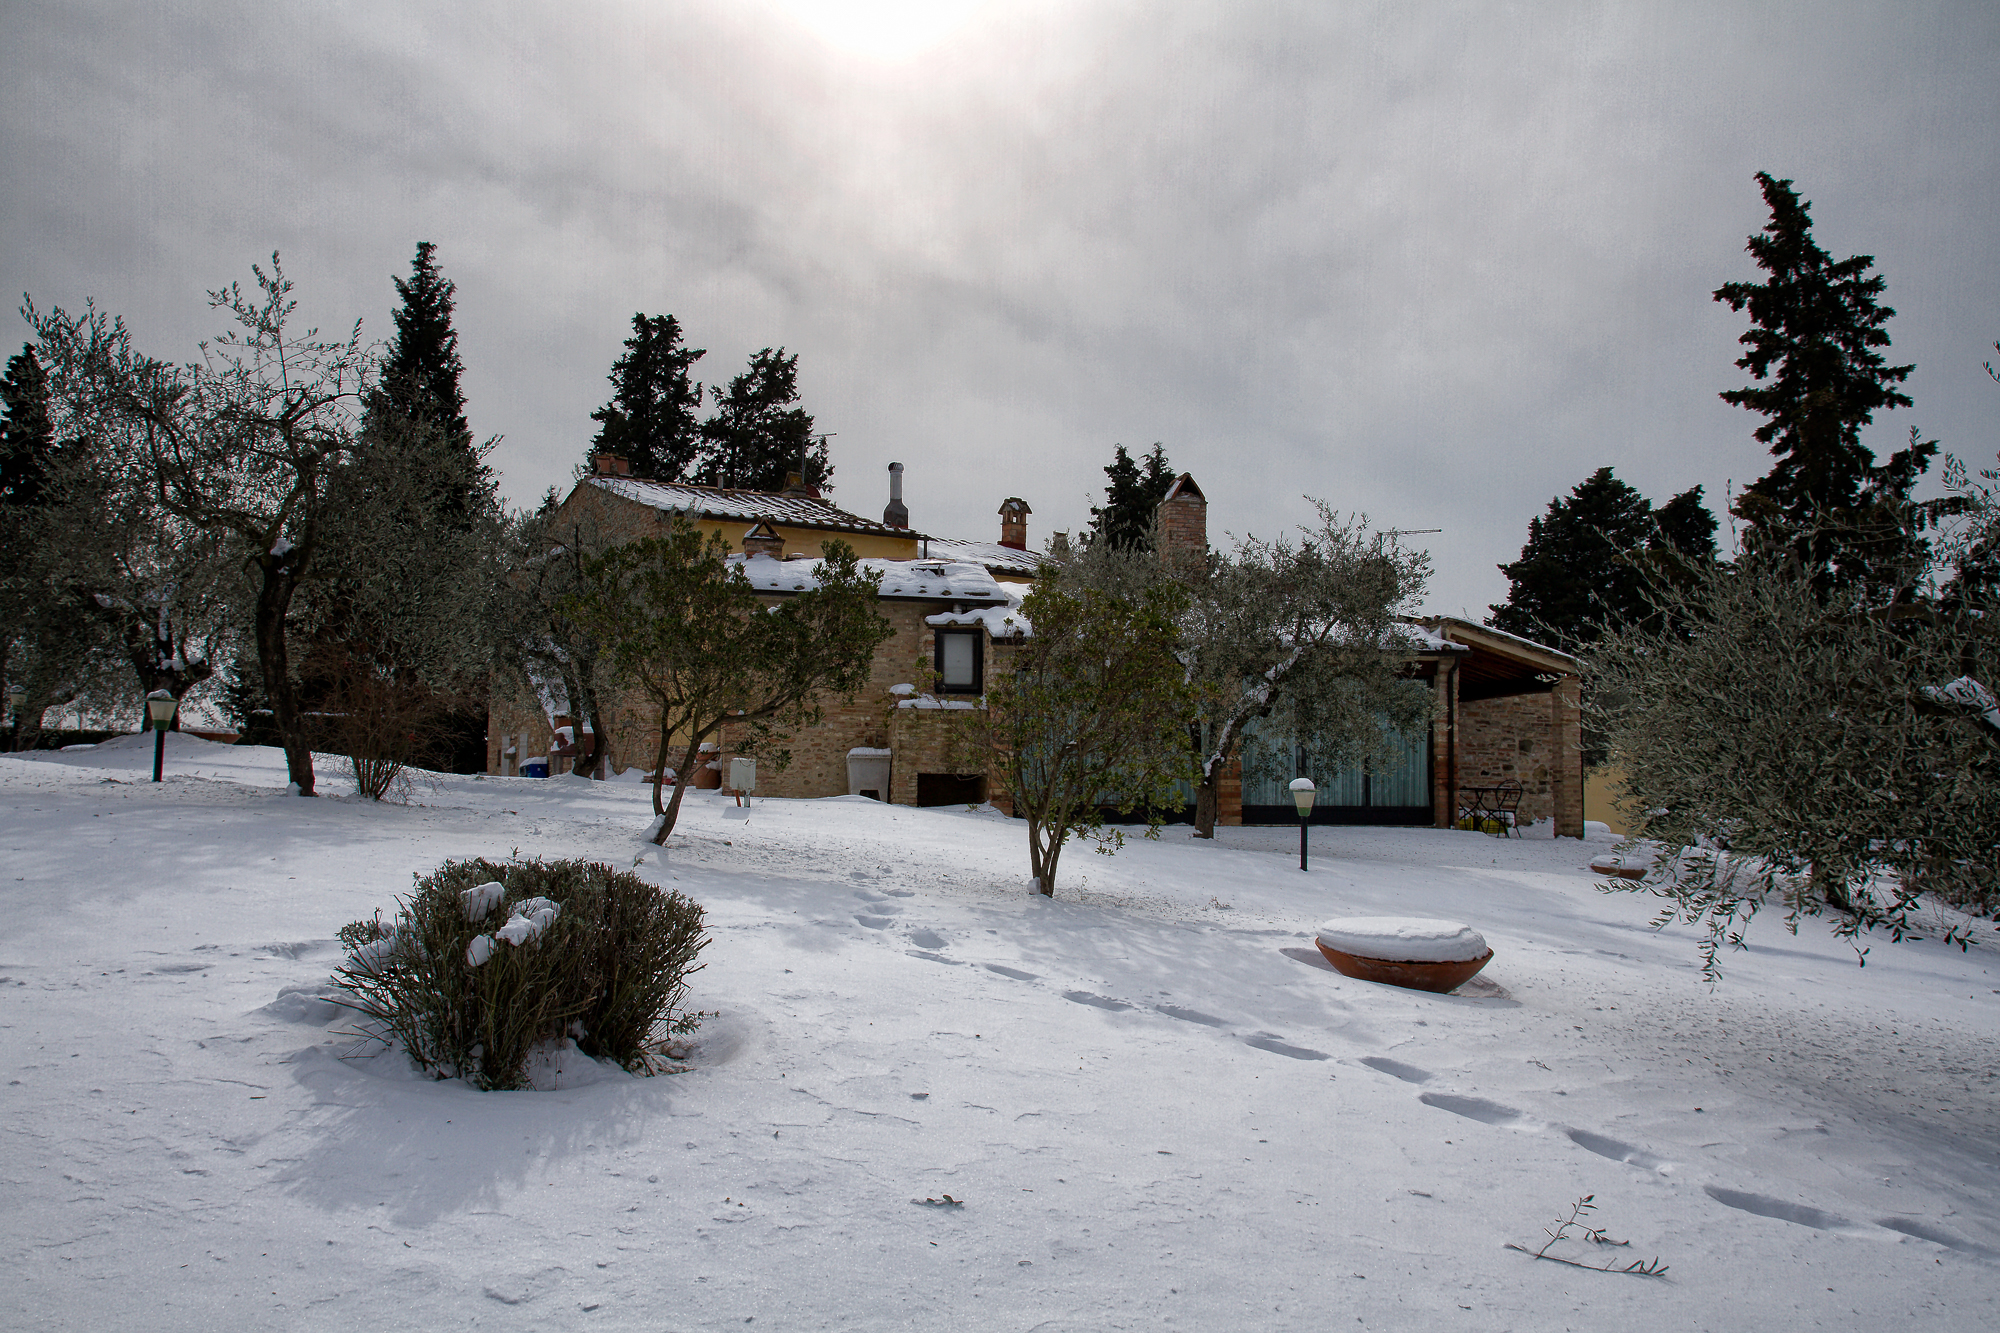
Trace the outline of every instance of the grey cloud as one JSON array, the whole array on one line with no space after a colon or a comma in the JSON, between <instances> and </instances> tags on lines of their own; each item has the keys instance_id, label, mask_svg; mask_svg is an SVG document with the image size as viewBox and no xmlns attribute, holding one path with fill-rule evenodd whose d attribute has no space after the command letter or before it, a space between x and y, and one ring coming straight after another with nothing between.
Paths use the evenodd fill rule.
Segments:
<instances>
[{"instance_id":1,"label":"grey cloud","mask_svg":"<svg viewBox=\"0 0 2000 1333\"><path fill-rule=\"evenodd\" d=\"M507 436L495 458L517 503L568 479L632 310L675 311L720 381L766 343L797 350L809 406L835 438L837 499L864 514L881 508L886 462L906 461L915 522L939 534L990 537L1003 495L1029 498L1039 534L1083 525L1114 443L1165 446L1203 481L1216 530L1269 532L1307 517L1306 493L1404 528L1438 527L1433 605L1476 614L1505 591L1497 573L1547 499L1607 462L1652 496L1762 474L1749 416L1721 405L1740 327L1707 293L1750 270L1741 243L1762 221L1753 170L1796 177L1830 250L1873 252L1889 278L1898 356L1917 362L1916 405L1875 428L1880 451L1913 419L1975 459L1993 452L1993 389L1977 371L2000 327L1995 234L2000 19L1984 4L1489 7L1082 4L994 9L921 60L891 67L829 54L755 5L20 6L3 53L0 278L50 304L98 296L160 353L185 354L212 325L199 296L279 246L313 317L332 327L364 314L378 336L415 240L432 239L456 282L474 428Z\"/></svg>"}]
</instances>

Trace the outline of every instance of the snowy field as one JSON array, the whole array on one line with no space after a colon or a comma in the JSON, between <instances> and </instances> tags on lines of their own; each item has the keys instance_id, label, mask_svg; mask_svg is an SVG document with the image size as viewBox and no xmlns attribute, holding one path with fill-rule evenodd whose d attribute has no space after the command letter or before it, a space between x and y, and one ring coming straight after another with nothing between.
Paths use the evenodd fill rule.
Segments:
<instances>
[{"instance_id":1,"label":"snowy field","mask_svg":"<svg viewBox=\"0 0 2000 1333\"><path fill-rule=\"evenodd\" d=\"M1054 903L1027 894L1024 826L989 814L887 807L857 798L758 802L746 822L713 796L690 797L668 857L645 845L646 788L565 780L425 778L402 804L364 804L328 762L319 801L288 798L279 754L171 737L166 783L150 784L151 739L0 761L0 924L1 1325L11 1329L1465 1329L2000 1329L2000 1105L1994 1059L2000 952L1876 941L1866 969L1818 923L1793 936L1762 920L1711 992L1687 931L1650 932L1651 899L1598 893L1586 862L1609 845L1424 830L1315 829L1311 873L1297 871L1295 829L1226 830L1209 845L1176 831L1108 858L1071 848ZM548 1093L478 1093L371 1061L313 993L339 958L335 930L393 901L443 858L514 853L630 864L706 904L713 937L691 995L707 1021L686 1074L639 1080L616 1072ZM1431 996L1342 978L1313 952L1313 926L1341 915L1444 916L1474 924L1497 956L1459 995ZM1587 1263L1659 1258L1663 1279L1582 1271L1521 1254L1583 1194L1620 1249L1568 1244L1554 1252Z\"/></svg>"}]
</instances>

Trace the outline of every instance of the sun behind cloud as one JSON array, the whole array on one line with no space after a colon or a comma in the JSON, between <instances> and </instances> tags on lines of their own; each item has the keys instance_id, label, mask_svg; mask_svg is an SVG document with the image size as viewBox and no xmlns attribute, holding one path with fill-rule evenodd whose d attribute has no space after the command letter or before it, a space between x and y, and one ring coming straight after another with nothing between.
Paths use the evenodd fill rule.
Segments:
<instances>
[{"instance_id":1,"label":"sun behind cloud","mask_svg":"<svg viewBox=\"0 0 2000 1333\"><path fill-rule=\"evenodd\" d=\"M914 57L946 40L980 10L988 7L989 0L764 0L768 6L840 52L892 63Z\"/></svg>"}]
</instances>

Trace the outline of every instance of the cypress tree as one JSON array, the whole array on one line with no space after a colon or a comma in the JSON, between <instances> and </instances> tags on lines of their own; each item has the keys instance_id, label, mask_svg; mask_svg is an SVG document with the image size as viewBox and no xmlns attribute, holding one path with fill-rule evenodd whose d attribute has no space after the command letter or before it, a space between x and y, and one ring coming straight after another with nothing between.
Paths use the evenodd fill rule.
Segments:
<instances>
[{"instance_id":1,"label":"cypress tree","mask_svg":"<svg viewBox=\"0 0 2000 1333\"><path fill-rule=\"evenodd\" d=\"M429 416L469 448L471 440L460 381L463 370L453 323L455 284L441 275L435 261L435 243L423 240L417 244L410 279L392 279L402 305L393 314L396 334L381 370L381 392L388 403L408 417Z\"/></svg>"},{"instance_id":2,"label":"cypress tree","mask_svg":"<svg viewBox=\"0 0 2000 1333\"><path fill-rule=\"evenodd\" d=\"M684 347L682 329L674 315L653 316L636 312L632 318L633 333L608 377L614 390L611 400L591 415L601 426L591 445L591 454L606 453L627 459L633 477L669 483L686 479L701 450L702 434L696 411L702 402L703 386L691 379L689 372L706 350Z\"/></svg>"},{"instance_id":3,"label":"cypress tree","mask_svg":"<svg viewBox=\"0 0 2000 1333\"><path fill-rule=\"evenodd\" d=\"M807 486L828 490L831 473L824 437L814 437L814 418L797 405L797 355L766 347L755 354L746 369L731 380L726 389L716 394L714 413L702 427L701 479L706 484L772 492L784 488L789 474L798 473Z\"/></svg>"},{"instance_id":4,"label":"cypress tree","mask_svg":"<svg viewBox=\"0 0 2000 1333\"><path fill-rule=\"evenodd\" d=\"M1811 237L1810 203L1800 200L1791 183L1760 171L1757 178L1772 216L1763 231L1750 237L1745 247L1767 276L1763 282L1730 282L1714 290L1714 299L1750 316L1753 326L1738 339L1747 352L1734 364L1750 372L1753 384L1720 393L1723 400L1766 417L1753 436L1777 459L1769 473L1745 489L1733 512L1753 527L1752 541L1788 540L1808 573L1823 586L1856 582L1900 582L1894 567L1908 561L1895 535L1906 525L1910 490L1935 455L1936 443L1916 441L1880 468L1858 437L1876 411L1912 405L1899 388L1914 367L1888 365L1880 350L1891 343L1884 326L1895 312L1877 301L1887 285L1868 254L1835 261Z\"/></svg>"},{"instance_id":5,"label":"cypress tree","mask_svg":"<svg viewBox=\"0 0 2000 1333\"><path fill-rule=\"evenodd\" d=\"M1108 478L1105 507L1092 507L1092 539L1108 542L1112 548L1151 550L1156 509L1171 488L1176 476L1164 453L1163 446L1156 442L1152 449L1135 461L1122 444L1117 446L1114 461L1103 469Z\"/></svg>"},{"instance_id":6,"label":"cypress tree","mask_svg":"<svg viewBox=\"0 0 2000 1333\"><path fill-rule=\"evenodd\" d=\"M4 379L0 379L0 402L4 402L5 414L4 425L0 427L0 504L26 507L40 503L47 483L46 469L54 440L47 376L31 342L7 362Z\"/></svg>"},{"instance_id":7,"label":"cypress tree","mask_svg":"<svg viewBox=\"0 0 2000 1333\"><path fill-rule=\"evenodd\" d=\"M1716 521L1702 502L1700 486L1676 496L1656 510L1645 497L1604 466L1572 490L1569 496L1552 498L1546 514L1530 521L1528 539L1517 561L1499 566L1511 584L1508 602L1490 607L1489 625L1572 652L1595 642L1612 624L1646 622L1651 613L1646 591L1650 557L1673 553L1689 558L1713 557Z\"/></svg>"},{"instance_id":8,"label":"cypress tree","mask_svg":"<svg viewBox=\"0 0 2000 1333\"><path fill-rule=\"evenodd\" d=\"M437 502L437 516L454 526L465 527L482 508L481 491L490 489L491 480L468 426L460 381L463 371L453 321L455 284L440 274L435 259L435 243L418 242L409 279L392 278L401 303L392 316L396 331L379 370L378 383L369 396L363 431L363 445L393 436L425 435L433 442L431 465L438 466L445 481Z\"/></svg>"}]
</instances>

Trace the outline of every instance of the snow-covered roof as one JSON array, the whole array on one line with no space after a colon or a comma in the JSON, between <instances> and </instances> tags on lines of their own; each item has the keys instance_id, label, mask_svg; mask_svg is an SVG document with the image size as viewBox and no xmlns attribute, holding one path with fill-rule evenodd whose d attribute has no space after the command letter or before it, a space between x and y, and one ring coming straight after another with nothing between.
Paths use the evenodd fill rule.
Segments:
<instances>
[{"instance_id":1,"label":"snow-covered roof","mask_svg":"<svg viewBox=\"0 0 2000 1333\"><path fill-rule=\"evenodd\" d=\"M1430 626L1414 621L1405 621L1399 626L1406 641L1418 651L1425 653L1462 653L1470 651L1468 646L1450 641Z\"/></svg>"},{"instance_id":2,"label":"snow-covered roof","mask_svg":"<svg viewBox=\"0 0 2000 1333\"><path fill-rule=\"evenodd\" d=\"M588 483L609 493L659 510L691 514L696 519L762 521L823 530L890 536L920 541L925 534L893 527L843 511L824 500L803 495L730 489L681 483L666 483L614 476L588 477Z\"/></svg>"},{"instance_id":3,"label":"snow-covered roof","mask_svg":"<svg viewBox=\"0 0 2000 1333\"><path fill-rule=\"evenodd\" d=\"M1036 577L1045 558L1039 553L997 543L977 542L933 537L928 539L927 551L935 557L980 564L997 576Z\"/></svg>"},{"instance_id":4,"label":"snow-covered roof","mask_svg":"<svg viewBox=\"0 0 2000 1333\"><path fill-rule=\"evenodd\" d=\"M1485 625L1446 616L1425 617L1424 625L1432 631L1447 637L1454 633L1475 638L1483 636L1557 659L1569 673L1573 673L1580 667L1574 656L1559 649Z\"/></svg>"},{"instance_id":5,"label":"snow-covered roof","mask_svg":"<svg viewBox=\"0 0 2000 1333\"><path fill-rule=\"evenodd\" d=\"M935 627L960 626L983 626L992 638L1004 638L1032 633L1032 623L1021 613L1018 600L1006 605L988 606L966 611L938 613L924 617L926 624Z\"/></svg>"},{"instance_id":6,"label":"snow-covered roof","mask_svg":"<svg viewBox=\"0 0 2000 1333\"><path fill-rule=\"evenodd\" d=\"M1009 596L980 565L937 560L898 561L869 557L858 562L860 569L881 574L880 596L885 599L957 602L1000 607L1009 606ZM731 554L728 563L741 567L755 590L768 593L806 592L817 585L821 559L777 560L767 555Z\"/></svg>"}]
</instances>

